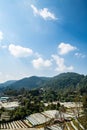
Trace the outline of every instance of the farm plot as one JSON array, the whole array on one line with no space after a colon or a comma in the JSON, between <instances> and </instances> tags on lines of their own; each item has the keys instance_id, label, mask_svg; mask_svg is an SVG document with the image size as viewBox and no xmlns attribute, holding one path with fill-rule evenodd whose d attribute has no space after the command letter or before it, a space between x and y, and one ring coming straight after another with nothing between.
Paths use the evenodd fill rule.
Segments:
<instances>
[{"instance_id":1,"label":"farm plot","mask_svg":"<svg viewBox=\"0 0 87 130\"><path fill-rule=\"evenodd\" d=\"M56 110L49 110L47 111L42 112L42 114L51 119L54 118L56 117L54 116L60 112Z\"/></svg>"},{"instance_id":2,"label":"farm plot","mask_svg":"<svg viewBox=\"0 0 87 130\"><path fill-rule=\"evenodd\" d=\"M19 120L18 121L14 121L0 124L0 129L16 129L25 128L29 128L30 126L26 123L26 119L25 121Z\"/></svg>"},{"instance_id":3,"label":"farm plot","mask_svg":"<svg viewBox=\"0 0 87 130\"><path fill-rule=\"evenodd\" d=\"M49 127L47 127L47 130L62 130L62 128L58 125L60 124L55 124L57 125L53 125Z\"/></svg>"},{"instance_id":4,"label":"farm plot","mask_svg":"<svg viewBox=\"0 0 87 130\"><path fill-rule=\"evenodd\" d=\"M44 115L40 113L37 113L33 114L25 118L34 126L35 126L46 123L46 122L50 121L50 118L45 116L46 115Z\"/></svg>"}]
</instances>

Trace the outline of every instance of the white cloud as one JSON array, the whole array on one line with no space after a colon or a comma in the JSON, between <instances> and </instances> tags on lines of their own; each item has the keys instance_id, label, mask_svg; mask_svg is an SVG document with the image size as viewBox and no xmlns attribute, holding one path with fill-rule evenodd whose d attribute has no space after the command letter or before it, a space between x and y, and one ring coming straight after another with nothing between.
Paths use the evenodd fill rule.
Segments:
<instances>
[{"instance_id":1,"label":"white cloud","mask_svg":"<svg viewBox=\"0 0 87 130\"><path fill-rule=\"evenodd\" d=\"M38 14L39 16L39 12L37 8L33 5L31 5L31 9L32 8L35 15Z\"/></svg>"},{"instance_id":2,"label":"white cloud","mask_svg":"<svg viewBox=\"0 0 87 130\"><path fill-rule=\"evenodd\" d=\"M8 50L9 48L10 53L15 57L19 57L17 58L23 57L27 57L33 54L33 53L32 49L28 48L24 48L24 47L18 45L10 44Z\"/></svg>"},{"instance_id":3,"label":"white cloud","mask_svg":"<svg viewBox=\"0 0 87 130\"><path fill-rule=\"evenodd\" d=\"M66 66L64 62L66 62L63 60L65 59L57 55L52 55L53 60L55 61L57 66L55 70L59 72L72 71L74 69L73 66Z\"/></svg>"},{"instance_id":4,"label":"white cloud","mask_svg":"<svg viewBox=\"0 0 87 130\"><path fill-rule=\"evenodd\" d=\"M55 15L48 10L48 8L44 8L39 10L33 5L31 5L31 7L33 10L34 15L36 15L40 16L45 20L56 20L57 19Z\"/></svg>"},{"instance_id":5,"label":"white cloud","mask_svg":"<svg viewBox=\"0 0 87 130\"><path fill-rule=\"evenodd\" d=\"M39 69L45 67L50 67L52 65L51 60L44 60L44 59L40 57L38 58L33 60L32 63L34 67L34 68Z\"/></svg>"},{"instance_id":6,"label":"white cloud","mask_svg":"<svg viewBox=\"0 0 87 130\"><path fill-rule=\"evenodd\" d=\"M0 41L4 40L3 39L3 33L4 32L0 31Z\"/></svg>"},{"instance_id":7,"label":"white cloud","mask_svg":"<svg viewBox=\"0 0 87 130\"><path fill-rule=\"evenodd\" d=\"M75 53L75 56L79 58L85 58L87 56L81 53L77 53L79 52Z\"/></svg>"},{"instance_id":8,"label":"white cloud","mask_svg":"<svg viewBox=\"0 0 87 130\"><path fill-rule=\"evenodd\" d=\"M60 56L61 55L67 54L68 53L77 49L76 47L71 45L67 43L62 43L64 42L60 43L58 46Z\"/></svg>"}]
</instances>

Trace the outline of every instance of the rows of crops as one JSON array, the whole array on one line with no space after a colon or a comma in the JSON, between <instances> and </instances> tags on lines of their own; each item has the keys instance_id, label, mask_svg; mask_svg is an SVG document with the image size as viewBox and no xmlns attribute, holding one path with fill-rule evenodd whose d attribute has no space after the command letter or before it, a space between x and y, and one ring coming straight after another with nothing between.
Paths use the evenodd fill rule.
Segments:
<instances>
[{"instance_id":1,"label":"rows of crops","mask_svg":"<svg viewBox=\"0 0 87 130\"><path fill-rule=\"evenodd\" d=\"M28 122L26 121L28 120L17 120L19 121L14 121L0 124L0 129L12 129L25 128L29 128L30 126Z\"/></svg>"},{"instance_id":2,"label":"rows of crops","mask_svg":"<svg viewBox=\"0 0 87 130\"><path fill-rule=\"evenodd\" d=\"M50 121L50 118L45 116L44 115L40 113L35 113L37 114L33 114L25 118L34 126L38 125L43 124L46 122Z\"/></svg>"},{"instance_id":3,"label":"rows of crops","mask_svg":"<svg viewBox=\"0 0 87 130\"><path fill-rule=\"evenodd\" d=\"M58 125L60 124L55 124L57 125L53 125L47 128L47 129L52 130L62 130L62 128Z\"/></svg>"}]
</instances>

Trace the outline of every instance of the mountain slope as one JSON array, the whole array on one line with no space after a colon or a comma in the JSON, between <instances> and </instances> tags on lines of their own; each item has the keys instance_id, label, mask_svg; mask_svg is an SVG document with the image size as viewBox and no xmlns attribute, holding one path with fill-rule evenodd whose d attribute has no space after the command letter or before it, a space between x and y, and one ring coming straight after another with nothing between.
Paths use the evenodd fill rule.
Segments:
<instances>
[{"instance_id":1,"label":"mountain slope","mask_svg":"<svg viewBox=\"0 0 87 130\"><path fill-rule=\"evenodd\" d=\"M85 94L87 94L87 76L85 76L79 83L78 90L79 88L80 93L84 95Z\"/></svg>"},{"instance_id":2,"label":"mountain slope","mask_svg":"<svg viewBox=\"0 0 87 130\"><path fill-rule=\"evenodd\" d=\"M23 88L32 89L40 87L42 87L40 86L49 80L49 78L40 77L34 76L27 78L20 79L22 80L17 81L14 83L8 86L15 89L19 89Z\"/></svg>"},{"instance_id":3,"label":"mountain slope","mask_svg":"<svg viewBox=\"0 0 87 130\"><path fill-rule=\"evenodd\" d=\"M67 88L73 86L71 87L76 88L79 83L84 77L85 76L76 73L72 73L68 72L69 73L63 73L59 75L54 77L49 81L46 83L44 87L50 88L53 89L62 89Z\"/></svg>"},{"instance_id":4,"label":"mountain slope","mask_svg":"<svg viewBox=\"0 0 87 130\"><path fill-rule=\"evenodd\" d=\"M10 84L9 83L7 88L18 89L24 88L29 89L36 89L42 87L45 89L58 90L60 91L61 90L70 88L71 90L71 88L75 90L77 88L79 88L81 90L83 88L83 84L84 84L84 88L86 88L87 84L87 76L81 75L76 73L72 73L68 72L69 73L63 73L58 75L54 77L48 78L44 77L40 77L34 76L28 78L24 78L20 80L14 82Z\"/></svg>"},{"instance_id":5,"label":"mountain slope","mask_svg":"<svg viewBox=\"0 0 87 130\"><path fill-rule=\"evenodd\" d=\"M8 81L7 81L3 83L0 84L0 89L2 87L6 87L16 82L16 80L10 80Z\"/></svg>"}]
</instances>

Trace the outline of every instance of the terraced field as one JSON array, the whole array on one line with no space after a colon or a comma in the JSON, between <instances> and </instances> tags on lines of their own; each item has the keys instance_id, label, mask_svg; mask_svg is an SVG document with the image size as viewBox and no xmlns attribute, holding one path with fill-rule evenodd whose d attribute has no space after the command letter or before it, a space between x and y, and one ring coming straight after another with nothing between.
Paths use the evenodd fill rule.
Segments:
<instances>
[{"instance_id":1,"label":"terraced field","mask_svg":"<svg viewBox=\"0 0 87 130\"><path fill-rule=\"evenodd\" d=\"M46 112L32 114L24 119L25 120L19 120L5 123L1 123L0 125L0 129L5 130L44 130L44 127L46 127L46 130L85 130L81 123L74 117L74 118L71 119L73 120L60 122L61 121L57 120L60 117L57 117L56 119L55 115L56 114L60 113L59 112L55 110L50 110L52 111L44 111ZM65 118L70 117L70 114L65 114ZM55 118L57 121L55 125Z\"/></svg>"},{"instance_id":2,"label":"terraced field","mask_svg":"<svg viewBox=\"0 0 87 130\"><path fill-rule=\"evenodd\" d=\"M17 120L19 121L14 121L6 123L4 123L0 124L0 129L17 129L20 128L18 129L23 128L28 128L32 127L30 123L26 120Z\"/></svg>"},{"instance_id":3,"label":"terraced field","mask_svg":"<svg viewBox=\"0 0 87 130\"><path fill-rule=\"evenodd\" d=\"M66 126L65 130L85 130L81 123L78 122L78 120L74 120L67 123L66 121Z\"/></svg>"}]
</instances>

